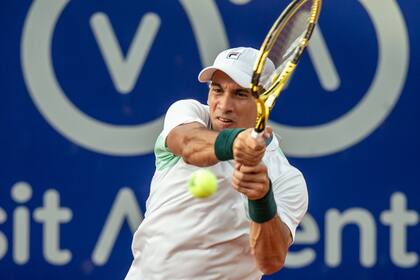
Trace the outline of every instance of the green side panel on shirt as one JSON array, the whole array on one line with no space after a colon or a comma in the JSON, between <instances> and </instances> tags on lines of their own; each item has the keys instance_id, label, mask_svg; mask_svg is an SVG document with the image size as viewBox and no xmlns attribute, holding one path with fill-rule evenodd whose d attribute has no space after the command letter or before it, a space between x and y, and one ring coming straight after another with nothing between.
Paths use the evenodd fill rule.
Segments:
<instances>
[{"instance_id":1,"label":"green side panel on shirt","mask_svg":"<svg viewBox=\"0 0 420 280\"><path fill-rule=\"evenodd\" d=\"M177 156L170 152L166 146L164 137L160 134L155 144L154 151L156 160L155 162L156 168L160 171L169 168L173 166L177 163L180 158L181 157Z\"/></svg>"}]
</instances>

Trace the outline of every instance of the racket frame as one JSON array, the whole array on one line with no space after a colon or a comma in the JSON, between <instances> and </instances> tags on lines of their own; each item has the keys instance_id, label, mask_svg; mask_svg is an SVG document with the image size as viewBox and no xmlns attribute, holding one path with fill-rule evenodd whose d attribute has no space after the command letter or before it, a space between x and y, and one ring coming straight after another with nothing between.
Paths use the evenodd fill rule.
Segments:
<instances>
[{"instance_id":1,"label":"racket frame","mask_svg":"<svg viewBox=\"0 0 420 280\"><path fill-rule=\"evenodd\" d=\"M313 4L311 8L311 12L308 25L305 34L292 54L292 59L288 61L281 73L273 78L274 81L270 87L266 90L259 85L260 78L269 54L275 43L288 22L307 0L295 0L287 6L271 27L260 48L259 55L255 64L250 88L253 95L256 99L257 111L257 118L253 136L256 137L264 130L269 117L269 115L276 101L298 63L302 55L308 44L319 17L322 3L322 0L313 0Z\"/></svg>"}]
</instances>

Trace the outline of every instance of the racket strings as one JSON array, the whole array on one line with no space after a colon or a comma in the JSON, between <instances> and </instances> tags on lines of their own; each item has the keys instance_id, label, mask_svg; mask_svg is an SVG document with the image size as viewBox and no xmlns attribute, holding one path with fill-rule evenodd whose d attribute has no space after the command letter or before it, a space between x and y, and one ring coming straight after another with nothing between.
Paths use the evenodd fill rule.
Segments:
<instances>
[{"instance_id":1,"label":"racket strings","mask_svg":"<svg viewBox=\"0 0 420 280\"><path fill-rule=\"evenodd\" d=\"M289 61L293 61L295 57L299 56L298 52L307 34L308 27L310 23L310 19L314 9L319 7L314 3L320 0L303 0L293 7L289 16L285 16L280 19L273 28L266 39L264 52L267 53L267 59L264 59L258 63L263 66L259 68L259 73L263 72L265 68L272 69L270 74L263 74L256 79L256 83L261 91L269 89L274 83L274 82L285 69ZM272 64L272 67L267 67L263 64ZM257 95L261 95L261 93L257 93Z\"/></svg>"},{"instance_id":2,"label":"racket strings","mask_svg":"<svg viewBox=\"0 0 420 280\"><path fill-rule=\"evenodd\" d=\"M298 11L290 20L286 25L282 31L280 35L274 43L271 51L269 57L273 62L277 66L282 65L283 61L290 57L290 54L294 52L292 51L301 44L300 43L305 36L309 22L308 17L310 15L310 11Z\"/></svg>"},{"instance_id":3,"label":"racket strings","mask_svg":"<svg viewBox=\"0 0 420 280\"><path fill-rule=\"evenodd\" d=\"M275 69L268 79L261 81L262 86L267 89L276 81L278 76L283 72L289 61L293 60L303 40L304 40L309 22L308 18L311 13L311 4L305 3L289 20L280 32L280 34L272 44L272 47L269 53L268 57L273 63Z\"/></svg>"}]
</instances>

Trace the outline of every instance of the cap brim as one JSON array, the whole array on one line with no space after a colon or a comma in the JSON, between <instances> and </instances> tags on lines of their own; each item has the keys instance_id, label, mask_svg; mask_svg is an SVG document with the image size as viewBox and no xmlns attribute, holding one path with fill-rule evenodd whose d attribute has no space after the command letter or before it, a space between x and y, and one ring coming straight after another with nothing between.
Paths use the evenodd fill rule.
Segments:
<instances>
[{"instance_id":1,"label":"cap brim","mask_svg":"<svg viewBox=\"0 0 420 280\"><path fill-rule=\"evenodd\" d=\"M223 72L239 85L244 88L249 88L250 86L251 81L251 77L250 77L244 73L240 72L237 68L231 68L227 66L223 67L218 67L210 66L201 70L198 76L198 80L203 83L211 81L212 78L215 72L218 70Z\"/></svg>"},{"instance_id":2,"label":"cap brim","mask_svg":"<svg viewBox=\"0 0 420 280\"><path fill-rule=\"evenodd\" d=\"M203 83L208 82L210 81L215 71L219 70L218 69L212 66L208 67L207 67L201 70L198 76L198 80Z\"/></svg>"}]
</instances>

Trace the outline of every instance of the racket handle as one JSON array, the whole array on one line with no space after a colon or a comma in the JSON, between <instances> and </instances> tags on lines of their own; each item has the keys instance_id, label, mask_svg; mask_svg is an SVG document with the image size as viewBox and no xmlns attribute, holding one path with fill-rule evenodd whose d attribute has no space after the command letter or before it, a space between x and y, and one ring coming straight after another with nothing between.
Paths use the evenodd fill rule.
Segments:
<instances>
[{"instance_id":1,"label":"racket handle","mask_svg":"<svg viewBox=\"0 0 420 280\"><path fill-rule=\"evenodd\" d=\"M251 133L251 137L254 139L258 139L259 137L263 137L263 133L265 132L260 132L260 133L258 132L254 129ZM267 147L271 142L273 137L272 133L269 138L265 139L264 138L265 144Z\"/></svg>"},{"instance_id":2,"label":"racket handle","mask_svg":"<svg viewBox=\"0 0 420 280\"><path fill-rule=\"evenodd\" d=\"M251 134L251 136L253 139L257 139L257 138L261 137L261 136L263 132L260 133L258 132L254 129Z\"/></svg>"}]
</instances>

